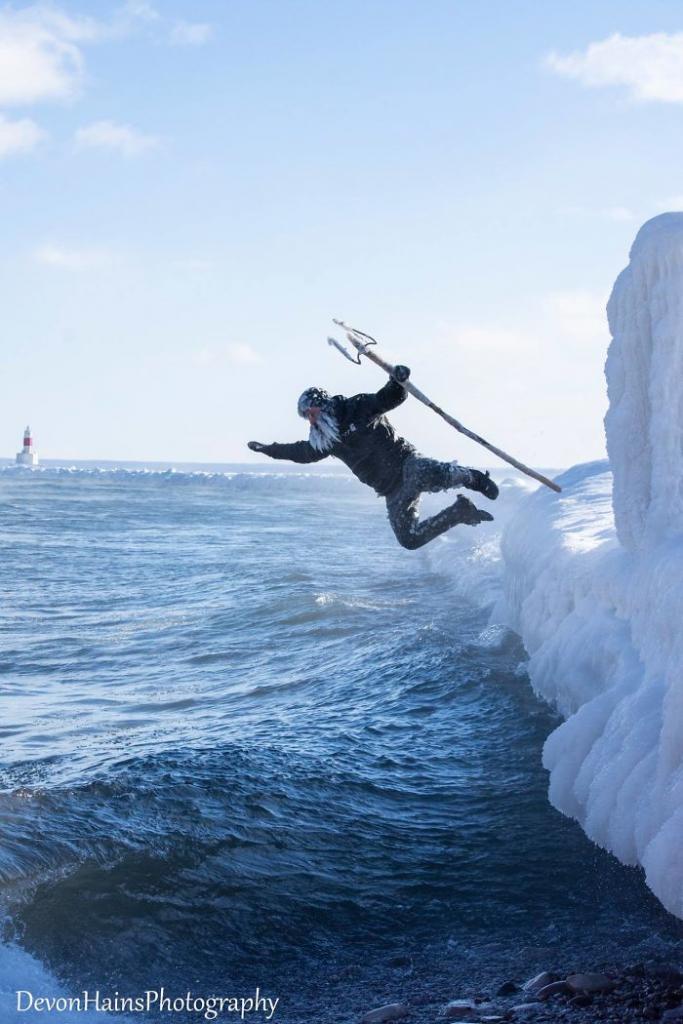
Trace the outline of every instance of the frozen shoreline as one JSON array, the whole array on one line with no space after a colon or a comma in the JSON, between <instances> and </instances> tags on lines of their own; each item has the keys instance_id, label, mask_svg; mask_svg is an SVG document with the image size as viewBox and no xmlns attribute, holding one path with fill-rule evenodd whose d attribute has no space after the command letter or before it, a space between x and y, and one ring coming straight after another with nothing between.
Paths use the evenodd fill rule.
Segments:
<instances>
[{"instance_id":1,"label":"frozen shoreline","mask_svg":"<svg viewBox=\"0 0 683 1024\"><path fill-rule=\"evenodd\" d=\"M683 403L679 397L683 355L683 214L666 214L647 223L638 234L627 269L617 279L608 308L612 339L606 369L610 402L606 430L610 461L574 467L559 478L564 493L536 492L522 504L504 534L505 600L496 615L521 635L530 657L529 674L534 690L566 718L545 742L544 764L550 773L550 801L563 813L579 821L589 838L627 864L643 866L648 885L669 912L683 918L683 687L683 530Z\"/></svg>"}]
</instances>

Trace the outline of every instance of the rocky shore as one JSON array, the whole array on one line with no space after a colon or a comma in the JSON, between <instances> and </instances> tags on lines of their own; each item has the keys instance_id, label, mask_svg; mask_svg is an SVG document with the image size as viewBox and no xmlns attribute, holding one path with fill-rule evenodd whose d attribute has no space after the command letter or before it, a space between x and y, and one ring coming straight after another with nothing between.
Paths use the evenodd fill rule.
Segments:
<instances>
[{"instance_id":1,"label":"rocky shore","mask_svg":"<svg viewBox=\"0 0 683 1024\"><path fill-rule=\"evenodd\" d=\"M456 1021L462 1024L500 1024L504 1022L527 1021L543 1024L574 1021L578 1024L605 1022L612 1024L639 1024L646 1021L667 1024L683 1023L683 969L680 963L648 962L616 967L608 963L591 965L584 970L557 970L552 967L529 978L505 978L489 991L473 991L445 992L439 1000L434 992L407 991L405 997L394 1002L370 1007L358 1018L360 1024L389 1024L394 1021L404 1021L408 1024L423 1024Z\"/></svg>"}]
</instances>

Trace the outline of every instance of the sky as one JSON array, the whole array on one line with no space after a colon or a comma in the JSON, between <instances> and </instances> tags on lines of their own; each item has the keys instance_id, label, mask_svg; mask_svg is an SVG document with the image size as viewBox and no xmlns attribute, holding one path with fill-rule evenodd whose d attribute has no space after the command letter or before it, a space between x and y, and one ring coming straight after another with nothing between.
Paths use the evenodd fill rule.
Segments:
<instances>
[{"instance_id":1,"label":"sky","mask_svg":"<svg viewBox=\"0 0 683 1024\"><path fill-rule=\"evenodd\" d=\"M378 337L385 358L410 365L415 385L473 430L530 465L560 467L604 455L606 300L641 223L664 210L683 209L683 13L674 0L554 3L460 0L175 0L63 3L0 5L0 456L13 455L29 422L42 458L229 462L264 460L246 449L247 439L292 441L307 434L295 400L311 384L345 395L380 388L384 375L370 363L355 368L325 344L336 316ZM488 466L497 462L411 399L391 419L425 454Z\"/></svg>"}]
</instances>

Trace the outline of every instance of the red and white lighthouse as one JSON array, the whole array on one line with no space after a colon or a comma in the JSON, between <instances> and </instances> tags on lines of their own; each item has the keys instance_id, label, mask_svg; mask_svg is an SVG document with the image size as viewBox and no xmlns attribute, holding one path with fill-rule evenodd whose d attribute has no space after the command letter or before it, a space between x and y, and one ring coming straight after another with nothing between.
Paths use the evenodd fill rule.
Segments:
<instances>
[{"instance_id":1,"label":"red and white lighthouse","mask_svg":"<svg viewBox=\"0 0 683 1024\"><path fill-rule=\"evenodd\" d=\"M31 434L30 428L28 425L24 432L23 443L23 447L21 451L16 454L16 464L26 466L36 466L38 463L38 458L33 448L33 440Z\"/></svg>"}]
</instances>

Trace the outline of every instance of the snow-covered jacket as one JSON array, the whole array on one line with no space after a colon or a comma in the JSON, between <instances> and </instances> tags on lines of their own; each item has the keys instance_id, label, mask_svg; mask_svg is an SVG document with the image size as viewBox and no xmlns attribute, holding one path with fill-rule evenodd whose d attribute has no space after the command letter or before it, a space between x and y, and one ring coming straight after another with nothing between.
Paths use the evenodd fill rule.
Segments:
<instances>
[{"instance_id":1,"label":"snow-covered jacket","mask_svg":"<svg viewBox=\"0 0 683 1024\"><path fill-rule=\"evenodd\" d=\"M400 484L405 459L416 450L411 444L397 434L383 414L400 405L406 399L406 390L392 378L376 394L359 394L349 398L339 395L330 399L330 406L338 424L340 439L325 451L316 450L307 440L286 444L274 443L262 446L261 451L272 458L288 460L299 463L310 463L319 461L330 455L338 458L348 466L359 480L375 489L378 495L387 495Z\"/></svg>"}]
</instances>

